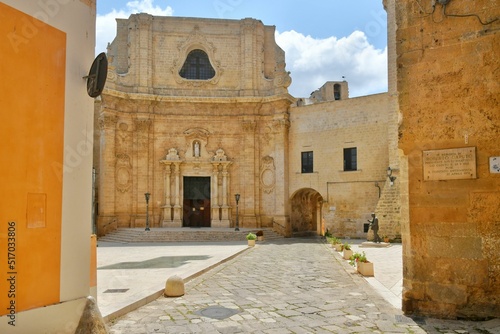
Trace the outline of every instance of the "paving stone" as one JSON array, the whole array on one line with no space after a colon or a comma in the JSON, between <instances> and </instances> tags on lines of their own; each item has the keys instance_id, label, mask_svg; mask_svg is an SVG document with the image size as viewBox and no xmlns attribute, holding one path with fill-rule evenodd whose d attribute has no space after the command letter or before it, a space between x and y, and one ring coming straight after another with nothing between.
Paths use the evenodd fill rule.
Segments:
<instances>
[{"instance_id":1,"label":"paving stone","mask_svg":"<svg viewBox=\"0 0 500 334\"><path fill-rule=\"evenodd\" d=\"M417 323L412 318L404 317L402 312L376 293L367 281L346 269L345 264L338 259L328 246L318 239L300 239L300 243L287 239L268 244L264 243L204 273L186 284L184 296L177 298L160 298L108 324L111 334L134 333L265 333L273 334L290 333L462 333L484 333L473 328L485 328L486 324L493 330L500 326L498 322L455 322L436 319L426 319ZM198 315L196 311L210 306L215 306L238 310L238 314L225 319L212 319Z\"/></svg>"}]
</instances>

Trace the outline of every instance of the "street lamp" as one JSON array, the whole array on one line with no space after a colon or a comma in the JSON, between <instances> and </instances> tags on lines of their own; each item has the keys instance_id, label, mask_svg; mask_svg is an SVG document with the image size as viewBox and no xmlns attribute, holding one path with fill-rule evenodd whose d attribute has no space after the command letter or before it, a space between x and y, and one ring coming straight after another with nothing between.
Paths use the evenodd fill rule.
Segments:
<instances>
[{"instance_id":1,"label":"street lamp","mask_svg":"<svg viewBox=\"0 0 500 334\"><path fill-rule=\"evenodd\" d=\"M145 231L150 231L149 224L149 213L148 206L150 195L150 193L148 192L143 195L145 195L146 203L146 226Z\"/></svg>"},{"instance_id":2,"label":"street lamp","mask_svg":"<svg viewBox=\"0 0 500 334\"><path fill-rule=\"evenodd\" d=\"M235 231L239 231L239 226L238 207L238 203L240 198L240 194L235 194L236 206L236 224Z\"/></svg>"}]
</instances>

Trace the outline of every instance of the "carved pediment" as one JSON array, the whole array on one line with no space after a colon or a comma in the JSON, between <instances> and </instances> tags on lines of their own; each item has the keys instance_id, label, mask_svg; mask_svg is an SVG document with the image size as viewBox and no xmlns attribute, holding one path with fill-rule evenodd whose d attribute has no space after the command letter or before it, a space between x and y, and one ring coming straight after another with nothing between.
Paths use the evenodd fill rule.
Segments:
<instances>
[{"instance_id":1,"label":"carved pediment","mask_svg":"<svg viewBox=\"0 0 500 334\"><path fill-rule=\"evenodd\" d=\"M192 128L185 130L183 133L185 134L187 139L197 138L201 138L205 140L207 140L210 134L211 133L207 130L202 128Z\"/></svg>"},{"instance_id":2,"label":"carved pediment","mask_svg":"<svg viewBox=\"0 0 500 334\"><path fill-rule=\"evenodd\" d=\"M166 156L165 160L176 161L180 160L177 149L173 148L170 148Z\"/></svg>"},{"instance_id":3,"label":"carved pediment","mask_svg":"<svg viewBox=\"0 0 500 334\"><path fill-rule=\"evenodd\" d=\"M223 149L220 148L216 150L216 152L215 156L212 157L212 161L228 161L228 159Z\"/></svg>"}]
</instances>

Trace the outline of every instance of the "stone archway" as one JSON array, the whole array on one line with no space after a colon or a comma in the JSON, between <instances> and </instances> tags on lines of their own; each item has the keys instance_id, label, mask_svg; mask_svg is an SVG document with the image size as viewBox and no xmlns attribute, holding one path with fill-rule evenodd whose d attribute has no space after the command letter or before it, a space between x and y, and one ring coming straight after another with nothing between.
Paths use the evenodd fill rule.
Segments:
<instances>
[{"instance_id":1,"label":"stone archway","mask_svg":"<svg viewBox=\"0 0 500 334\"><path fill-rule=\"evenodd\" d=\"M294 193L291 198L291 215L290 219L291 231L293 236L301 236L311 234L323 235L322 215L321 211L322 209L323 197L316 190L309 188L303 188Z\"/></svg>"}]
</instances>

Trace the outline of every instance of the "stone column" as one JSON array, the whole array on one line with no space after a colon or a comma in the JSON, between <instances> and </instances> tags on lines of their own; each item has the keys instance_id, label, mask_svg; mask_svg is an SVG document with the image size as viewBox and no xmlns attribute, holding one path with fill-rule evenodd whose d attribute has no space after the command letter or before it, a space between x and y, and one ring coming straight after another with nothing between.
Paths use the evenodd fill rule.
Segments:
<instances>
[{"instance_id":1,"label":"stone column","mask_svg":"<svg viewBox=\"0 0 500 334\"><path fill-rule=\"evenodd\" d=\"M220 207L219 203L218 182L218 168L219 164L217 163L213 163L212 168L213 166L212 179L212 183L211 192L212 190L211 199L211 208L212 212L211 214L212 220L211 225L213 228L215 224L216 225L220 223Z\"/></svg>"},{"instance_id":2,"label":"stone column","mask_svg":"<svg viewBox=\"0 0 500 334\"><path fill-rule=\"evenodd\" d=\"M174 206L174 213L173 224L178 227L182 227L182 220L181 213L182 207L180 203L180 188L181 184L180 179L180 162L175 162L174 165L174 181L175 185Z\"/></svg>"},{"instance_id":3,"label":"stone column","mask_svg":"<svg viewBox=\"0 0 500 334\"><path fill-rule=\"evenodd\" d=\"M221 215L221 219L220 223L217 227L225 227L230 228L229 212L230 206L228 205L229 183L229 176L228 167L230 164L230 162L221 163L222 169L222 198Z\"/></svg>"},{"instance_id":4,"label":"stone column","mask_svg":"<svg viewBox=\"0 0 500 334\"><path fill-rule=\"evenodd\" d=\"M104 110L99 117L99 125L101 133L100 135L101 145L99 161L99 168L100 172L98 192L98 201L99 199L97 226L97 234L100 236L117 228L115 208L115 158L116 154L115 139L117 116L111 111Z\"/></svg>"},{"instance_id":5,"label":"stone column","mask_svg":"<svg viewBox=\"0 0 500 334\"><path fill-rule=\"evenodd\" d=\"M165 227L169 225L172 221L172 215L171 192L171 164L168 162L161 162L165 164L164 169L165 174L164 179L164 189L165 203L163 207L163 221L162 226Z\"/></svg>"}]
</instances>

